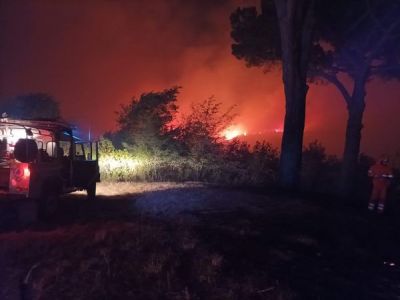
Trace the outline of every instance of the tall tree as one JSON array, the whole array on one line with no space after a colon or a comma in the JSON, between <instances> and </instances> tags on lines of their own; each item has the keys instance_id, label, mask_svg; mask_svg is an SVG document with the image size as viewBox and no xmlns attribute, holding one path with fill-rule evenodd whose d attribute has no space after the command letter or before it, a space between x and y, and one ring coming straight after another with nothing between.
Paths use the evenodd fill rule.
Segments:
<instances>
[{"instance_id":1,"label":"tall tree","mask_svg":"<svg viewBox=\"0 0 400 300\"><path fill-rule=\"evenodd\" d=\"M368 82L375 78L379 78L387 80L400 77L400 8L400 3L396 0L338 0L336 1L316 1L314 8L314 16L315 28L310 51L311 55L307 71L307 77L309 81L316 80L334 84L342 95L348 110L348 117L343 157L341 183L341 194L347 196L352 193L360 149L363 114L365 109L366 86ZM268 69L276 64L277 60L283 58L284 48L280 50L278 39L285 36L277 27L276 15L271 1L263 0L262 5L262 13L258 15L255 8L238 9L232 16L232 36L236 42L232 47L234 56L246 60L249 66L261 66ZM285 1L276 0L277 11L280 6L284 12ZM285 123L290 114L286 113Z\"/></svg>"},{"instance_id":2,"label":"tall tree","mask_svg":"<svg viewBox=\"0 0 400 300\"><path fill-rule=\"evenodd\" d=\"M348 109L348 117L343 157L341 183L341 194L346 197L352 194L360 150L361 134L363 126L363 116L366 104L365 100L367 83L375 78L388 79L400 78L400 2L396 0L340 0L319 3L317 16L319 49L318 53L315 57L311 75L319 77L335 85L342 95Z\"/></svg>"},{"instance_id":3,"label":"tall tree","mask_svg":"<svg viewBox=\"0 0 400 300\"><path fill-rule=\"evenodd\" d=\"M305 123L306 96L308 91L307 74L313 38L314 18L314 0L261 0L262 12L258 14L256 8L239 8L231 15L232 37L236 43L232 45L233 55L240 59L244 59L249 66L262 66L271 67L282 61L282 72L285 95L285 106L286 110L280 160L280 183L282 187L292 189L298 186L300 174L304 127Z\"/></svg>"},{"instance_id":4,"label":"tall tree","mask_svg":"<svg viewBox=\"0 0 400 300\"><path fill-rule=\"evenodd\" d=\"M11 98L1 102L0 105L0 113L7 113L10 117L20 119L44 119L55 120L60 118L61 116L59 104L53 97L47 94L43 93L32 93L30 94L22 95Z\"/></svg>"}]
</instances>

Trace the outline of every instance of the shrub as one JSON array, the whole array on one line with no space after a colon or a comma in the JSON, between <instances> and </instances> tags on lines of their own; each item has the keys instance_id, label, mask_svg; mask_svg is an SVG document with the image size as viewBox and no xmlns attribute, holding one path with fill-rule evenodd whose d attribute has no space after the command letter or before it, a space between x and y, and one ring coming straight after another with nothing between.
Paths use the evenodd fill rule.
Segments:
<instances>
[{"instance_id":1,"label":"shrub","mask_svg":"<svg viewBox=\"0 0 400 300\"><path fill-rule=\"evenodd\" d=\"M336 189L340 175L340 162L336 156L328 156L324 147L319 141L315 140L303 149L303 157L301 177L301 188L306 191L320 192L325 193L330 193Z\"/></svg>"},{"instance_id":2,"label":"shrub","mask_svg":"<svg viewBox=\"0 0 400 300\"><path fill-rule=\"evenodd\" d=\"M146 151L146 148L134 147L127 149L115 149L109 140L103 139L100 143L100 158L99 163L103 181L200 181L228 185L251 185L256 186L270 184L274 181L277 165L277 151L268 144L262 143L256 144L251 151L248 145L238 143L238 141L234 141L223 146L219 152L209 153L202 156L194 155L183 155L175 151L160 151L154 152Z\"/></svg>"}]
</instances>

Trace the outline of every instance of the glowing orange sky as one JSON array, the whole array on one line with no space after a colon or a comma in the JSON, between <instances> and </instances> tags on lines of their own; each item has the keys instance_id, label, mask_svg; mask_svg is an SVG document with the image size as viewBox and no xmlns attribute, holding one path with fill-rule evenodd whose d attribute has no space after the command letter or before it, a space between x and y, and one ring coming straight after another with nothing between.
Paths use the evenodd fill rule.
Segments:
<instances>
[{"instance_id":1,"label":"glowing orange sky","mask_svg":"<svg viewBox=\"0 0 400 300\"><path fill-rule=\"evenodd\" d=\"M179 98L183 112L187 109L191 102L198 101L213 95L227 106L236 104L240 115L236 122L250 134L261 132L265 138L271 138L277 143L273 130L282 126L284 103L281 75L276 71L266 74L259 69L250 69L230 54L230 31L229 16L236 6L250 4L257 1L203 0L164 0L142 1L112 0L46 0L26 1L0 0L0 97L6 97L37 91L46 92L59 99L64 117L76 122L86 129L90 126L97 134L115 127L115 112L121 103L127 103L132 96L139 96L142 92L155 91L177 85L184 87ZM393 152L400 149L400 100L400 84L372 82L368 89L366 117L362 150L377 155L382 152ZM308 95L306 142L318 138L328 147L329 152L342 153L346 113L344 101L332 86L312 86Z\"/></svg>"}]
</instances>

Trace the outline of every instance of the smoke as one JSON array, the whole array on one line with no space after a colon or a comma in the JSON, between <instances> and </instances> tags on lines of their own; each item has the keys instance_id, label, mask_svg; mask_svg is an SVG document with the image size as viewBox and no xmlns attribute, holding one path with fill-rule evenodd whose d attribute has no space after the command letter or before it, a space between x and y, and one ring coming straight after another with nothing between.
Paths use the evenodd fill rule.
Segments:
<instances>
[{"instance_id":1,"label":"smoke","mask_svg":"<svg viewBox=\"0 0 400 300\"><path fill-rule=\"evenodd\" d=\"M50 1L41 0L37 1L2 1L0 38L3 42L0 52L0 92L3 97L34 91L42 91L54 95L61 103L65 116L81 123L93 122L92 126L100 131L114 127L112 111L118 110L119 103L126 103L133 96L147 91L163 89L175 85L183 85L182 105L214 95L227 105L247 102L243 108L245 112L252 101L259 101L260 87L257 80L264 81L261 71L248 70L230 55L229 14L239 4L245 4L249 1L210 0L206 1L157 0L149 1ZM250 78L256 72L258 79Z\"/></svg>"},{"instance_id":2,"label":"smoke","mask_svg":"<svg viewBox=\"0 0 400 300\"><path fill-rule=\"evenodd\" d=\"M90 127L97 134L115 128L115 113L121 103L127 103L132 96L138 96L144 92L161 90L177 85L183 87L180 97L182 112L186 112L191 102L200 101L213 95L226 106L237 105L239 116L236 121L250 133L266 133L282 127L284 112L284 100L281 75L278 71L266 74L260 69L250 69L231 55L231 46L229 15L239 5L256 5L258 0L154 0L150 1L120 0L45 0L27 1L0 0L0 98L33 92L46 92L60 101L63 116L81 125L85 131ZM313 87L310 91L306 132L306 139L319 138L335 151L341 151L346 115L345 105L332 87Z\"/></svg>"}]
</instances>

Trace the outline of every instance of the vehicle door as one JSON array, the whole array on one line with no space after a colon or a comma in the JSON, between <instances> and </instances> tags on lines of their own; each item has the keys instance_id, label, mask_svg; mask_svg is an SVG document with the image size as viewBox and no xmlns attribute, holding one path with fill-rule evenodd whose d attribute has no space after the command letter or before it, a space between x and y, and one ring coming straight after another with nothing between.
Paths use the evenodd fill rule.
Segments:
<instances>
[{"instance_id":1,"label":"vehicle door","mask_svg":"<svg viewBox=\"0 0 400 300\"><path fill-rule=\"evenodd\" d=\"M99 182L100 178L98 160L98 142L83 142L79 141L74 143L74 154L72 171L73 175L73 185L78 188L86 188L95 182Z\"/></svg>"}]
</instances>

